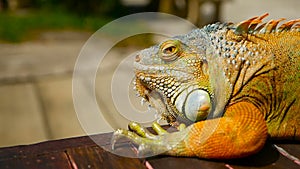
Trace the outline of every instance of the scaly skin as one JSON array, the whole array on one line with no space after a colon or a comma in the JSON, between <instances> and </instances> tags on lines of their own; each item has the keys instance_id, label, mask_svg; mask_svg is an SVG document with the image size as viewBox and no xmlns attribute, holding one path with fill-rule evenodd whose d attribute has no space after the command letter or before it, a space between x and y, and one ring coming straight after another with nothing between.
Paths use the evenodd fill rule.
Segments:
<instances>
[{"instance_id":1,"label":"scaly skin","mask_svg":"<svg viewBox=\"0 0 300 169\"><path fill-rule=\"evenodd\" d=\"M115 132L115 136L125 136L142 146L139 151L154 154L162 153L177 156L197 156L201 158L225 159L243 157L257 152L263 147L268 136L274 139L283 139L300 140L300 31L299 20L287 22L277 28L277 24L283 19L271 21L266 24L258 25L266 15L252 18L237 25L227 24L217 24L209 25L201 29L197 29L186 35L174 37L158 45L142 51L137 55L135 63L136 81L136 91L153 105L172 126L181 123L190 125L186 128L180 127L180 131L173 133L167 133L155 123L154 128L160 136L150 135L136 123L131 123L129 127L131 131L120 129Z\"/></svg>"}]
</instances>

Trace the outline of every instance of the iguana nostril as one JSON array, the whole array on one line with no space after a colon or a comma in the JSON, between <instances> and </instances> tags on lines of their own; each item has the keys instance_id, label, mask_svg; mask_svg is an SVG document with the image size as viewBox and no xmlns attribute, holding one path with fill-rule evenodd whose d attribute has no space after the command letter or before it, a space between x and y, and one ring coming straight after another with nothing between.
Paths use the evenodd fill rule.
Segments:
<instances>
[{"instance_id":1,"label":"iguana nostril","mask_svg":"<svg viewBox=\"0 0 300 169\"><path fill-rule=\"evenodd\" d=\"M136 55L135 60L135 62L139 62L141 60L140 55Z\"/></svg>"}]
</instances>

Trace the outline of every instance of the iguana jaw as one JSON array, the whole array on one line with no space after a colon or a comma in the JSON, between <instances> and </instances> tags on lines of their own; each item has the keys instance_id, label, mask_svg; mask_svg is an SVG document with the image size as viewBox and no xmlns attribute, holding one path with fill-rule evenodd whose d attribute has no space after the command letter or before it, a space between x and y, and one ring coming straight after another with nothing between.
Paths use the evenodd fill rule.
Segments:
<instances>
[{"instance_id":1,"label":"iguana jaw","mask_svg":"<svg viewBox=\"0 0 300 169\"><path fill-rule=\"evenodd\" d=\"M162 119L167 120L167 121L169 124L173 124L176 120L176 113L171 110L166 103L166 99L164 95L153 88L151 89L146 83L142 81L140 76L137 76L135 80L135 89L137 92L138 96L144 98L151 106L155 108L158 114L160 115Z\"/></svg>"},{"instance_id":2,"label":"iguana jaw","mask_svg":"<svg viewBox=\"0 0 300 169\"><path fill-rule=\"evenodd\" d=\"M150 78L149 73L147 76L141 72L136 74L135 87L139 95L140 96L148 101L152 107L154 107L157 111L167 122L171 124L175 124L175 121L179 121L181 123L190 124L202 120L206 119L211 109L211 98L209 94L206 90L200 88L197 84L183 83L178 82L173 78L160 76L156 78ZM160 84L156 84L159 80Z\"/></svg>"}]
</instances>

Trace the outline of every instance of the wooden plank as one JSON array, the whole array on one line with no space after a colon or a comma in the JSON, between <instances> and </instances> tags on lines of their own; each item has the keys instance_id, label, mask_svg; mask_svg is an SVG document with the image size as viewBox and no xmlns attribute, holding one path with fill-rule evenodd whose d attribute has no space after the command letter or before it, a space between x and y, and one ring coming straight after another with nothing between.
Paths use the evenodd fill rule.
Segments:
<instances>
[{"instance_id":1,"label":"wooden plank","mask_svg":"<svg viewBox=\"0 0 300 169\"><path fill-rule=\"evenodd\" d=\"M173 157L165 156L157 156L145 159L128 158L116 155L104 150L102 147L109 148L111 141L112 133L106 133L97 135L65 139L61 140L49 141L32 145L11 147L5 148L0 148L0 166L6 166L6 168L49 168L53 167L60 168L68 168L70 164L72 168L145 168L145 163L149 164L155 169L161 169L170 168L174 169L181 168L188 169L201 168L212 169L227 168L241 169L252 168L268 169L273 168L277 169L288 168L294 169L299 168L299 166L278 152L271 141L268 142L262 151L252 156L245 158L233 160L207 160L196 158ZM274 142L279 146L283 148L291 154L299 158L300 154L300 148L299 143L280 143ZM119 141L117 153L127 154L134 153L127 139ZM61 159L60 161L50 160L53 155L55 159ZM40 161L47 161L47 164L41 165Z\"/></svg>"},{"instance_id":2,"label":"wooden plank","mask_svg":"<svg viewBox=\"0 0 300 169\"><path fill-rule=\"evenodd\" d=\"M149 158L148 160L151 166L156 169L160 169L171 168L173 169L177 168L188 169L200 169L198 168L208 169L212 168L214 169L225 168L225 165L221 162L217 162L205 160L201 160L197 158L193 158L177 157L161 156L157 156L159 157Z\"/></svg>"},{"instance_id":3,"label":"wooden plank","mask_svg":"<svg viewBox=\"0 0 300 169\"><path fill-rule=\"evenodd\" d=\"M30 145L26 145L16 146L10 147L0 148L0 158L1 160L5 159L18 158L25 156L28 154L45 154L53 152L64 151L69 148L73 148L83 146L95 146L95 142L89 137L86 136L82 137L70 138L66 139L56 140L44 142L39 143ZM100 135L91 136L96 140L100 140L102 141L97 143L101 144L107 144L111 138L111 134L104 134Z\"/></svg>"},{"instance_id":4,"label":"wooden plank","mask_svg":"<svg viewBox=\"0 0 300 169\"><path fill-rule=\"evenodd\" d=\"M260 152L252 156L239 159L231 160L208 160L196 158L192 158L172 157L165 156L149 158L148 160L151 165L156 169L171 168L177 168L194 169L198 168L213 169L229 168L231 167L235 169L246 169L250 168L271 169L269 168L276 169L282 169L284 168L295 169L299 168L299 165L295 164L293 161L288 159L277 151L277 150L273 145L273 143L269 141ZM295 156L298 157L300 156L300 148L299 144L278 144L284 148L287 148L286 151Z\"/></svg>"},{"instance_id":5,"label":"wooden plank","mask_svg":"<svg viewBox=\"0 0 300 169\"><path fill-rule=\"evenodd\" d=\"M288 159L278 152L274 145L274 141L268 141L262 150L256 154L249 157L244 158L235 160L229 160L228 162L232 167L236 169L255 168L268 169L272 168L276 169L289 168L299 168L299 166L292 161ZM291 150L290 154L295 154ZM295 149L298 149L296 145L295 144Z\"/></svg>"},{"instance_id":6,"label":"wooden plank","mask_svg":"<svg viewBox=\"0 0 300 169\"><path fill-rule=\"evenodd\" d=\"M36 96L35 90L33 85L29 83L23 83L25 84L5 85L0 86L0 133L1 137L0 142L0 147L9 146L20 144L28 144L43 141L48 139L45 133L45 129L43 116L40 107L38 100Z\"/></svg>"},{"instance_id":7,"label":"wooden plank","mask_svg":"<svg viewBox=\"0 0 300 169\"><path fill-rule=\"evenodd\" d=\"M19 158L27 155L28 154L45 154L53 152L64 151L66 151L66 149L71 149L83 147L91 147L100 146L105 148L106 149L110 149L111 147L111 141L112 133L104 133L106 134L102 134L90 136L77 137L65 139L49 141L31 145L16 146L12 147L0 148L0 159L6 159ZM132 153L132 150L127 148L131 146L126 139L125 139L118 141L118 149L115 154L120 153L118 152L119 150L121 154L127 155L125 154Z\"/></svg>"},{"instance_id":8,"label":"wooden plank","mask_svg":"<svg viewBox=\"0 0 300 169\"><path fill-rule=\"evenodd\" d=\"M278 145L286 150L286 151L292 153L290 154L295 154L296 157L300 159L300 148L299 143L293 142L295 143L282 143L278 144Z\"/></svg>"},{"instance_id":9,"label":"wooden plank","mask_svg":"<svg viewBox=\"0 0 300 169\"><path fill-rule=\"evenodd\" d=\"M74 138L55 141L49 141L37 144L32 145L3 148L0 149L0 166L7 168L29 168L27 169L36 168L104 168L121 168L125 169L138 168L145 168L141 160L134 158L129 158L118 156L107 151L98 146L90 137L77 137L79 138ZM109 144L111 139L111 133L107 134L104 134L92 136L93 139L99 144L105 146ZM42 162L46 162L44 167Z\"/></svg>"},{"instance_id":10,"label":"wooden plank","mask_svg":"<svg viewBox=\"0 0 300 169\"><path fill-rule=\"evenodd\" d=\"M60 168L67 169L73 169L70 163L67 155L63 152L54 152L56 153L40 154L26 155L26 156L19 158L15 158L7 160L0 160L0 164L1 168L6 169L14 168L15 169L23 169L21 168L28 169L56 169Z\"/></svg>"},{"instance_id":11,"label":"wooden plank","mask_svg":"<svg viewBox=\"0 0 300 169\"><path fill-rule=\"evenodd\" d=\"M88 168L115 169L125 169L142 168L146 168L139 159L135 158L129 158L118 156L108 152L97 146L92 146L94 147L82 147L70 149L66 150L71 160L71 162L73 166L73 168Z\"/></svg>"}]
</instances>

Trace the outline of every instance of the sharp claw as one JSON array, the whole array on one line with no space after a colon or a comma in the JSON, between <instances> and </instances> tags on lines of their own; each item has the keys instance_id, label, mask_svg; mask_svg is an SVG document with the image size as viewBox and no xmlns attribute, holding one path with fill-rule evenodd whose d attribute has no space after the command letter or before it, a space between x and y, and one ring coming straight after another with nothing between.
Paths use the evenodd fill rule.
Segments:
<instances>
[{"instance_id":1,"label":"sharp claw","mask_svg":"<svg viewBox=\"0 0 300 169\"><path fill-rule=\"evenodd\" d=\"M152 156L156 155L158 154L156 154L152 151L151 151L150 147L145 144L140 144L138 148L138 157L143 158Z\"/></svg>"},{"instance_id":2,"label":"sharp claw","mask_svg":"<svg viewBox=\"0 0 300 169\"><path fill-rule=\"evenodd\" d=\"M115 148L115 145L118 140L123 137L124 137L123 133L127 130L119 129L117 129L113 134L111 141L111 148L114 152Z\"/></svg>"},{"instance_id":3,"label":"sharp claw","mask_svg":"<svg viewBox=\"0 0 300 169\"><path fill-rule=\"evenodd\" d=\"M141 106L145 106L143 105L146 103L146 99L144 98L142 98L140 102Z\"/></svg>"}]
</instances>

